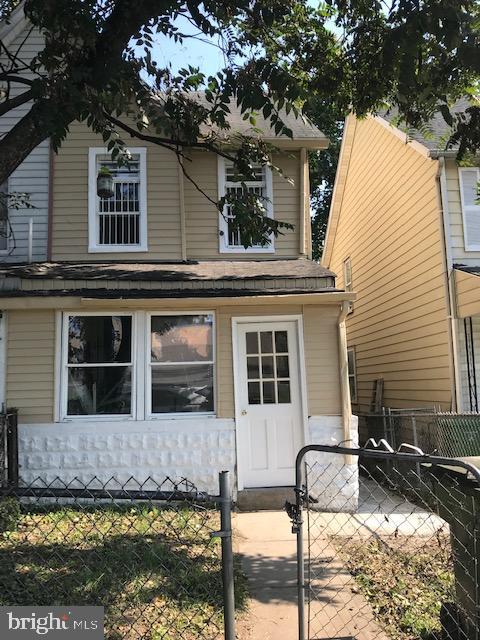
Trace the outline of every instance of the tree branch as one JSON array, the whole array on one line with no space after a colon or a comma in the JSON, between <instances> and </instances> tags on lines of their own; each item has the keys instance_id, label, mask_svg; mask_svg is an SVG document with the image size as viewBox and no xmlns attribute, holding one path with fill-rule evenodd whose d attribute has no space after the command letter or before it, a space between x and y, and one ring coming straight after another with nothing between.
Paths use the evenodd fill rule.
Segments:
<instances>
[{"instance_id":1,"label":"tree branch","mask_svg":"<svg viewBox=\"0 0 480 640\"><path fill-rule=\"evenodd\" d=\"M4 102L0 102L0 116L4 115L13 109L26 103L30 101L34 97L34 93L32 89L31 89L15 97L9 99Z\"/></svg>"}]
</instances>

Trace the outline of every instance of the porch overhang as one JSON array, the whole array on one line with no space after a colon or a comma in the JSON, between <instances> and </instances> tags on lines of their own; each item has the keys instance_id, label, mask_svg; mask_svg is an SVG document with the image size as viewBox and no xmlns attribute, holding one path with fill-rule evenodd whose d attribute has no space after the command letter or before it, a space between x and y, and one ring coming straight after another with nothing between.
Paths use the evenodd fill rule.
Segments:
<instances>
[{"instance_id":1,"label":"porch overhang","mask_svg":"<svg viewBox=\"0 0 480 640\"><path fill-rule=\"evenodd\" d=\"M463 318L480 315L480 270L464 267L454 267L456 299L456 310L458 318Z\"/></svg>"},{"instance_id":2,"label":"porch overhang","mask_svg":"<svg viewBox=\"0 0 480 640\"><path fill-rule=\"evenodd\" d=\"M128 297L123 297L119 291L109 291L104 295L97 295L101 292L93 290L77 295L57 295L51 295L52 292L41 292L45 295L31 294L5 296L0 298L0 308L5 311L15 309L64 309L84 307L105 309L109 308L144 309L169 308L182 309L202 309L214 299L216 307L224 307L241 305L254 307L262 304L273 306L293 304L308 305L339 305L346 301L356 301L356 293L341 291L329 291L319 292L297 291L289 293L267 292L253 292L246 296L244 291L229 295L219 291L202 291L200 295L179 297L166 292L150 291L127 291Z\"/></svg>"}]
</instances>

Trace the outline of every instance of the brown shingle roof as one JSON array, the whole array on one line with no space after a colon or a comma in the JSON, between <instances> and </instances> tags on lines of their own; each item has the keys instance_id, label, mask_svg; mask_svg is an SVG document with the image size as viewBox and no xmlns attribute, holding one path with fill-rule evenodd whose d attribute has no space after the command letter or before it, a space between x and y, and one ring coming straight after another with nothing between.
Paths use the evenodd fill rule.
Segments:
<instances>
[{"instance_id":1,"label":"brown shingle roof","mask_svg":"<svg viewBox=\"0 0 480 640\"><path fill-rule=\"evenodd\" d=\"M0 277L12 277L35 280L46 279L77 280L93 280L152 281L156 282L167 281L192 282L219 281L315 278L334 278L334 273L312 261L303 259L295 260L236 260L189 261L177 263L169 262L127 262L123 263L101 262L53 262L8 264L0 265Z\"/></svg>"}]
</instances>

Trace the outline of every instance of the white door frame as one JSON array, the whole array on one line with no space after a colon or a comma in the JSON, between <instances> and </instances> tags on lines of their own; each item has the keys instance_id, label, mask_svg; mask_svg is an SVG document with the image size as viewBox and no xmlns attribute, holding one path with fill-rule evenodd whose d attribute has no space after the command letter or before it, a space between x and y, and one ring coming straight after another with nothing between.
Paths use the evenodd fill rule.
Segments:
<instances>
[{"instance_id":1,"label":"white door frame","mask_svg":"<svg viewBox=\"0 0 480 640\"><path fill-rule=\"evenodd\" d=\"M239 396L237 392L240 383L239 376L238 329L240 324L271 322L294 322L296 326L300 390L301 402L300 410L301 409L303 425L303 446L309 442L308 429L308 409L307 386L305 358L303 322L303 315L299 314L292 315L250 316L238 316L232 317L232 340L234 395L235 419L236 458L237 466L237 486L238 490L244 490L244 478L242 466L242 462L239 458L239 439L238 420L240 415Z\"/></svg>"}]
</instances>

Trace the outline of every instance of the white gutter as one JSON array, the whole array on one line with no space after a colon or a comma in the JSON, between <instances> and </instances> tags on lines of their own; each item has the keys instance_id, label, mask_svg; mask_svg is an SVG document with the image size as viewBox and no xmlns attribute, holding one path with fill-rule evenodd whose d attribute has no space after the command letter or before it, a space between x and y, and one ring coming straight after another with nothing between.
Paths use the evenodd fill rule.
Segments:
<instances>
[{"instance_id":1,"label":"white gutter","mask_svg":"<svg viewBox=\"0 0 480 640\"><path fill-rule=\"evenodd\" d=\"M351 403L348 373L347 338L346 335L346 318L350 308L350 302L344 301L341 305L341 310L338 319L338 344L340 388L342 411L342 421L344 446L351 446ZM345 464L353 464L353 456L345 455Z\"/></svg>"},{"instance_id":2,"label":"white gutter","mask_svg":"<svg viewBox=\"0 0 480 640\"><path fill-rule=\"evenodd\" d=\"M446 177L445 158L441 156L438 157L439 167L439 176L441 212L442 217L444 249L445 253L446 271L446 280L448 307L449 336L450 342L451 359L453 371L452 392L452 409L455 411L462 411L462 401L458 346L456 307L456 296L454 284L454 280L453 261L451 249L450 217L448 201L448 190Z\"/></svg>"}]
</instances>

